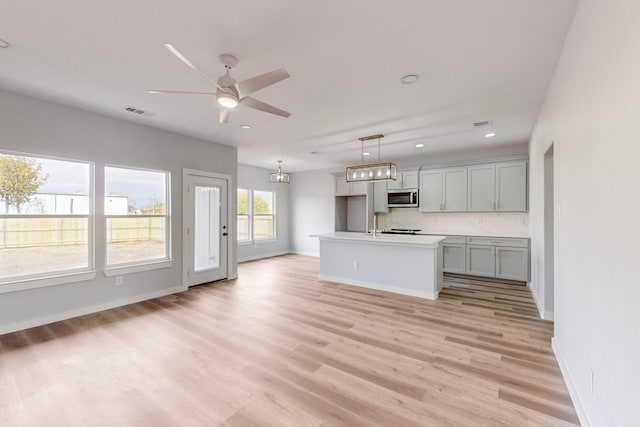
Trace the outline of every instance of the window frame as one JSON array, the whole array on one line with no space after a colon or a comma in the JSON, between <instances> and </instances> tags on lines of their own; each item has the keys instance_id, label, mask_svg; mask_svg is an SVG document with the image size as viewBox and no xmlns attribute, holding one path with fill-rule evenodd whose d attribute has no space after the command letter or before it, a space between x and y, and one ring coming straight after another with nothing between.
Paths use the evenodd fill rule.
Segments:
<instances>
[{"instance_id":1,"label":"window frame","mask_svg":"<svg viewBox=\"0 0 640 427\"><path fill-rule=\"evenodd\" d=\"M0 294L10 292L65 284L83 281L92 280L96 276L95 253L95 162L89 160L75 159L64 157L22 152L0 149L0 154L33 158L84 164L88 166L89 213L85 214L37 214L33 215L21 214L10 214L0 213L0 220L20 218L87 218L87 267L66 269L4 278L0 278Z\"/></svg>"},{"instance_id":2,"label":"window frame","mask_svg":"<svg viewBox=\"0 0 640 427\"><path fill-rule=\"evenodd\" d=\"M243 216L248 216L249 232L249 238L245 240L238 240L236 235L237 244L241 246L244 245L252 245L266 243L271 243L277 241L277 228L276 224L277 214L277 191L273 190L267 190L247 188L242 188L238 187L236 190L236 195L238 190L246 190L248 193L247 208L248 214L238 214L236 211L236 217ZM255 191L262 192L266 192L271 193L273 198L272 203L272 214L254 214L254 204L253 200ZM271 217L273 218L273 235L270 237L260 238L256 238L255 235L254 219L256 216Z\"/></svg>"},{"instance_id":3,"label":"window frame","mask_svg":"<svg viewBox=\"0 0 640 427\"><path fill-rule=\"evenodd\" d=\"M104 205L101 214L104 226L104 276L110 277L119 275L171 267L173 262L172 255L171 226L172 211L171 202L171 171L118 164L105 163L103 167L103 199L107 198L106 190L107 180L106 174L107 168L113 168L160 173L165 174L165 214L117 215L109 215L105 214ZM165 218L165 240L166 250L165 257L114 264L108 264L107 252L108 252L107 224L109 219L132 218Z\"/></svg>"}]
</instances>

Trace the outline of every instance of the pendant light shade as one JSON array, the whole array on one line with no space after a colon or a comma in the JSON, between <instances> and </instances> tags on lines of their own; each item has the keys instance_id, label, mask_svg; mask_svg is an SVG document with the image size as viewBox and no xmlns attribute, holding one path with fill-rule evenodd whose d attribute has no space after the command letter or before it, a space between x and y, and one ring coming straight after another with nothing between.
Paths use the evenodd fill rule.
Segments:
<instances>
[{"instance_id":1,"label":"pendant light shade","mask_svg":"<svg viewBox=\"0 0 640 427\"><path fill-rule=\"evenodd\" d=\"M351 166L346 168L346 182L366 182L389 181L395 181L397 178L397 165L391 162L385 163L380 162L380 139L385 136L381 134L369 136L360 138L359 139L362 145L362 164L357 166ZM378 163L372 164L364 164L364 142L373 139L378 139Z\"/></svg>"},{"instance_id":2,"label":"pendant light shade","mask_svg":"<svg viewBox=\"0 0 640 427\"><path fill-rule=\"evenodd\" d=\"M270 175L270 183L286 183L286 184L290 183L290 174L288 173L282 172L281 166L282 162L282 160L278 160L278 168L277 172L272 172Z\"/></svg>"}]
</instances>

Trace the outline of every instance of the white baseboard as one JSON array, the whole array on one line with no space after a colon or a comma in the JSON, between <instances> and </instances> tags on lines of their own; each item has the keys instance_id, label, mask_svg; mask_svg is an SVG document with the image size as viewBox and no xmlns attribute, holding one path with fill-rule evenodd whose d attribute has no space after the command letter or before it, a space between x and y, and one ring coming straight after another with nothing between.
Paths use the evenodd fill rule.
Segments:
<instances>
[{"instance_id":1,"label":"white baseboard","mask_svg":"<svg viewBox=\"0 0 640 427\"><path fill-rule=\"evenodd\" d=\"M57 313L20 322L0 326L0 335L27 329L80 316L94 313L131 304L180 292L186 290L181 285L177 287L155 291L123 299L112 301L105 303Z\"/></svg>"},{"instance_id":2,"label":"white baseboard","mask_svg":"<svg viewBox=\"0 0 640 427\"><path fill-rule=\"evenodd\" d=\"M319 252L298 251L297 251L291 251L290 253L299 255L308 256L312 257L319 258L320 255Z\"/></svg>"},{"instance_id":3,"label":"white baseboard","mask_svg":"<svg viewBox=\"0 0 640 427\"><path fill-rule=\"evenodd\" d=\"M384 291L404 295L424 298L434 300L438 298L438 290L434 293L417 291L413 289L401 288L388 286L367 282L329 276L320 274L318 278L322 280L346 284L366 288Z\"/></svg>"},{"instance_id":4,"label":"white baseboard","mask_svg":"<svg viewBox=\"0 0 640 427\"><path fill-rule=\"evenodd\" d=\"M575 408L582 427L590 427L591 425L584 409L584 407L576 389L561 351L558 343L556 339L552 337L552 348L557 360L566 385L570 394L571 399Z\"/></svg>"},{"instance_id":5,"label":"white baseboard","mask_svg":"<svg viewBox=\"0 0 640 427\"><path fill-rule=\"evenodd\" d=\"M256 260L260 259L267 258L284 255L291 253L290 251L277 251L279 252L274 252L262 254L255 255L246 257L238 258L238 263L239 263Z\"/></svg>"}]
</instances>

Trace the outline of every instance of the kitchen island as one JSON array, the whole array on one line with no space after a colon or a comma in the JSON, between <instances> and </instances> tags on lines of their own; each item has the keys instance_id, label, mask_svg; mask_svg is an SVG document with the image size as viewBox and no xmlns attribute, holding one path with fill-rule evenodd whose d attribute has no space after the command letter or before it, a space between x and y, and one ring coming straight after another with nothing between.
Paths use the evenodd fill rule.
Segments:
<instances>
[{"instance_id":1,"label":"kitchen island","mask_svg":"<svg viewBox=\"0 0 640 427\"><path fill-rule=\"evenodd\" d=\"M320 239L320 279L335 282L430 299L436 299L442 287L442 242L446 237L441 236L370 234L353 232L335 232L323 234L311 235Z\"/></svg>"}]
</instances>

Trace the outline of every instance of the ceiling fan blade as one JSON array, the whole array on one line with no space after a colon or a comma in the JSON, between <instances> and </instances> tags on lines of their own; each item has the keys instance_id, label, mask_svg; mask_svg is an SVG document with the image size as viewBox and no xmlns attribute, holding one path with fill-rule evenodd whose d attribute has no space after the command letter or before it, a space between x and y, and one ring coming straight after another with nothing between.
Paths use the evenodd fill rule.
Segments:
<instances>
[{"instance_id":1,"label":"ceiling fan blade","mask_svg":"<svg viewBox=\"0 0 640 427\"><path fill-rule=\"evenodd\" d=\"M220 110L220 114L219 123L222 124L227 123L229 119L230 114L230 110L225 108L221 108Z\"/></svg>"},{"instance_id":2,"label":"ceiling fan blade","mask_svg":"<svg viewBox=\"0 0 640 427\"><path fill-rule=\"evenodd\" d=\"M268 104L251 97L246 96L239 101L239 104L245 106L266 112L277 115L287 118L292 114L290 113Z\"/></svg>"},{"instance_id":3,"label":"ceiling fan blade","mask_svg":"<svg viewBox=\"0 0 640 427\"><path fill-rule=\"evenodd\" d=\"M173 54L185 64L192 69L200 74L204 78L213 85L218 88L226 92L226 90L219 85L215 80L211 78L199 68L197 67L188 59L177 49L172 45L167 43L163 45Z\"/></svg>"},{"instance_id":4,"label":"ceiling fan blade","mask_svg":"<svg viewBox=\"0 0 640 427\"><path fill-rule=\"evenodd\" d=\"M289 74L285 69L281 68L281 69L276 70L236 83L236 87L238 92L239 97L243 97L264 88L274 84L291 76Z\"/></svg>"},{"instance_id":5,"label":"ceiling fan blade","mask_svg":"<svg viewBox=\"0 0 640 427\"><path fill-rule=\"evenodd\" d=\"M214 95L215 97L216 93L214 92L196 92L188 91L166 90L159 90L154 89L150 90L147 90L147 93L154 94L187 94L208 95Z\"/></svg>"}]
</instances>

